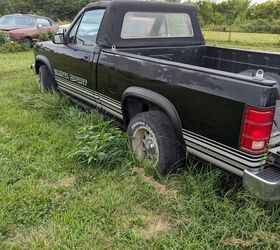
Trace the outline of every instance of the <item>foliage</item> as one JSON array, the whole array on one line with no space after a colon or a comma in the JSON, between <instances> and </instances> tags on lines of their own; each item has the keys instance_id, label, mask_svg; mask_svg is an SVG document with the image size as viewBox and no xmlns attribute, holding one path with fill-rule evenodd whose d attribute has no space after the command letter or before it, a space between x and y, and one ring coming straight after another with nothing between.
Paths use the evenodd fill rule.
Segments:
<instances>
[{"instance_id":1,"label":"foliage","mask_svg":"<svg viewBox=\"0 0 280 250\"><path fill-rule=\"evenodd\" d=\"M30 49L29 46L24 43L12 42L8 41L1 44L0 42L0 53L13 53L17 52L28 51ZM1 35L0 37L1 39Z\"/></svg>"},{"instance_id":2,"label":"foliage","mask_svg":"<svg viewBox=\"0 0 280 250\"><path fill-rule=\"evenodd\" d=\"M80 129L77 138L78 143L77 146L77 150L69 156L79 159L77 160L84 163L101 167L116 167L120 166L128 155L127 150L128 146L127 139L119 129L111 125L111 123L103 120L99 120L97 125L91 126L85 126Z\"/></svg>"},{"instance_id":3,"label":"foliage","mask_svg":"<svg viewBox=\"0 0 280 250\"><path fill-rule=\"evenodd\" d=\"M7 40L6 36L1 30L0 32L0 46L6 42Z\"/></svg>"},{"instance_id":4,"label":"foliage","mask_svg":"<svg viewBox=\"0 0 280 250\"><path fill-rule=\"evenodd\" d=\"M38 40L44 42L42 41L47 41L51 40L51 39L53 35L52 33L40 33L38 37Z\"/></svg>"},{"instance_id":5,"label":"foliage","mask_svg":"<svg viewBox=\"0 0 280 250\"><path fill-rule=\"evenodd\" d=\"M258 32L265 33L265 32L269 33L280 34L280 19L271 20L258 18L260 19L250 20L245 23L240 25L240 29L243 30L245 31L243 32L252 32L250 33Z\"/></svg>"},{"instance_id":6,"label":"foliage","mask_svg":"<svg viewBox=\"0 0 280 250\"><path fill-rule=\"evenodd\" d=\"M2 31L0 31L0 53L11 53L27 51L31 48L27 45L29 44L23 43L10 41Z\"/></svg>"},{"instance_id":7,"label":"foliage","mask_svg":"<svg viewBox=\"0 0 280 250\"><path fill-rule=\"evenodd\" d=\"M66 1L60 0L0 0L0 15L8 14L13 13L34 13L48 16L54 18L59 18L63 20L68 19L73 19L80 9L90 2L96 2L96 0L70 0Z\"/></svg>"},{"instance_id":8,"label":"foliage","mask_svg":"<svg viewBox=\"0 0 280 250\"><path fill-rule=\"evenodd\" d=\"M278 33L280 32L279 24L280 12L280 1L274 1L272 0L259 4L250 5L251 0L230 0L220 1L200 0L196 1L190 0L185 2L194 3L198 8L199 19L204 30L227 31L255 32Z\"/></svg>"},{"instance_id":9,"label":"foliage","mask_svg":"<svg viewBox=\"0 0 280 250\"><path fill-rule=\"evenodd\" d=\"M22 43L12 42L11 41L7 39L6 35L2 32L0 30L0 53L9 53L20 52L29 50L29 48L26 44Z\"/></svg>"},{"instance_id":10,"label":"foliage","mask_svg":"<svg viewBox=\"0 0 280 250\"><path fill-rule=\"evenodd\" d=\"M0 53L11 53L27 51L31 48L28 45L28 44L20 42L15 42L8 40L4 33L0 31ZM46 41L51 40L51 38L53 34L51 33L40 33L38 39L40 41Z\"/></svg>"}]
</instances>

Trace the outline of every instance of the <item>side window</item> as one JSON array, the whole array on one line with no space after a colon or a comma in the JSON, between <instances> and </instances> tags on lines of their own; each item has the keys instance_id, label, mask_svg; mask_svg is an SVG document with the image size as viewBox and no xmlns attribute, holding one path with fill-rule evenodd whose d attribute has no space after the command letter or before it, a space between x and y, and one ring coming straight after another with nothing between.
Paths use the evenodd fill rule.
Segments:
<instances>
[{"instance_id":1,"label":"side window","mask_svg":"<svg viewBox=\"0 0 280 250\"><path fill-rule=\"evenodd\" d=\"M99 10L94 10L86 11L79 21L75 24L70 33L69 38L69 43L75 44L83 46L91 46L95 45L96 39L100 26L105 10L103 9L97 9Z\"/></svg>"},{"instance_id":2,"label":"side window","mask_svg":"<svg viewBox=\"0 0 280 250\"><path fill-rule=\"evenodd\" d=\"M37 20L37 25L43 27L50 27L51 25L52 24L48 21L50 20L39 18Z\"/></svg>"},{"instance_id":3,"label":"side window","mask_svg":"<svg viewBox=\"0 0 280 250\"><path fill-rule=\"evenodd\" d=\"M69 41L68 43L72 44L76 43L75 39L77 32L78 27L80 23L82 17L78 19L78 20L72 28L69 34Z\"/></svg>"}]
</instances>

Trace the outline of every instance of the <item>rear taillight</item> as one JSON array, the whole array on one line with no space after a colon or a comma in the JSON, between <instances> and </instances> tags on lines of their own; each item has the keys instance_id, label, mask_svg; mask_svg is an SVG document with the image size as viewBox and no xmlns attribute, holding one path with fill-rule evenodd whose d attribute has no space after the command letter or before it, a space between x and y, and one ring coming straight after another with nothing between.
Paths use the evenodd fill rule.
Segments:
<instances>
[{"instance_id":1,"label":"rear taillight","mask_svg":"<svg viewBox=\"0 0 280 250\"><path fill-rule=\"evenodd\" d=\"M267 147L269 143L270 136L275 112L275 108L263 109L258 109L251 107L247 107L244 121L243 126L241 139L240 148L248 152L257 154L258 153L263 153Z\"/></svg>"}]
</instances>

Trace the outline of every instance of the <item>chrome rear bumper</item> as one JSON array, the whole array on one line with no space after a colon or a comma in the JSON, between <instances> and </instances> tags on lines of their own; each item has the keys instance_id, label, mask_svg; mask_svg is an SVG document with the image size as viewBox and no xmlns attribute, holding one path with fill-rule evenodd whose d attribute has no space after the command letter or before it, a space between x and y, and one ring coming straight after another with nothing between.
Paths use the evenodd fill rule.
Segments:
<instances>
[{"instance_id":1,"label":"chrome rear bumper","mask_svg":"<svg viewBox=\"0 0 280 250\"><path fill-rule=\"evenodd\" d=\"M258 171L249 170L245 170L243 178L243 183L245 187L246 188L254 195L261 199L265 200L272 201L280 200L280 168L273 166L267 166L264 170Z\"/></svg>"}]
</instances>

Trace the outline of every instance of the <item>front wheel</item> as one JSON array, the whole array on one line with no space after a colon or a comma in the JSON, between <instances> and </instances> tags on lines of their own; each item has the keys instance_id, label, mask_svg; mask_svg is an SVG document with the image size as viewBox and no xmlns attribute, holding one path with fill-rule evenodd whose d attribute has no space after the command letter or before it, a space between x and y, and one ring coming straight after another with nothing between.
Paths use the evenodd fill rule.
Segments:
<instances>
[{"instance_id":1,"label":"front wheel","mask_svg":"<svg viewBox=\"0 0 280 250\"><path fill-rule=\"evenodd\" d=\"M140 113L133 117L130 122L128 126L128 133L130 140L131 147L136 158L142 163L156 166L158 171L162 175L167 174L177 167L185 162L185 146L180 144L178 140L174 129L169 119L163 112L157 111L150 111L148 112Z\"/></svg>"},{"instance_id":2,"label":"front wheel","mask_svg":"<svg viewBox=\"0 0 280 250\"><path fill-rule=\"evenodd\" d=\"M41 65L39 69L39 81L40 87L43 92L47 92L52 90L55 89L55 85L54 80L50 74L48 69L46 65Z\"/></svg>"}]
</instances>

